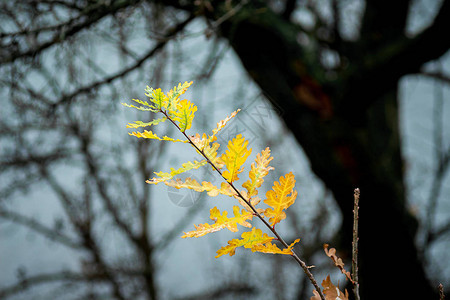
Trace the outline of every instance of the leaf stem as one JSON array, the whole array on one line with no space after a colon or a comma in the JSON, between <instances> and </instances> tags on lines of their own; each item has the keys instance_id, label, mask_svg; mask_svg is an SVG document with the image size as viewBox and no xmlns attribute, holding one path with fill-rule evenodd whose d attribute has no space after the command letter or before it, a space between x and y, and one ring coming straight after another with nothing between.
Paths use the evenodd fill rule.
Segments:
<instances>
[{"instance_id":1,"label":"leaf stem","mask_svg":"<svg viewBox=\"0 0 450 300\"><path fill-rule=\"evenodd\" d=\"M200 150L197 146L185 132L181 130L179 126L171 119L167 113L161 110L161 111L167 118L171 123L175 125L177 129L181 132L188 141L207 161L221 176L231 187L237 195L240 198L248 205L253 212L253 214L257 216L270 231L275 235L277 240L286 248L290 247L286 242L278 233L275 229L275 226L271 226L255 208L240 192L233 184L232 182L228 182L219 169L215 165L207 156L201 148ZM319 294L322 300L325 300L325 297L313 275L310 271L307 265L304 261L300 259L293 249L291 249L292 255L291 255L301 267Z\"/></svg>"}]
</instances>

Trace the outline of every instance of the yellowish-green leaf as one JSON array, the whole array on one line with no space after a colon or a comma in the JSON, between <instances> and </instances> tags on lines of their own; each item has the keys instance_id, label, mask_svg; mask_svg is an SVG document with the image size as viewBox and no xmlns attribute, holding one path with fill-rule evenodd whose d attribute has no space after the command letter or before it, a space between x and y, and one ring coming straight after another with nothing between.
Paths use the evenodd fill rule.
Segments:
<instances>
[{"instance_id":1,"label":"yellowish-green leaf","mask_svg":"<svg viewBox=\"0 0 450 300\"><path fill-rule=\"evenodd\" d=\"M149 104L148 102L139 100L140 99L132 99L132 101L134 101L140 104L141 104L141 106L137 106L130 104L124 103L120 103L123 105L130 108L134 108L142 111L146 111L159 112L159 110L154 107L155 106Z\"/></svg>"},{"instance_id":2,"label":"yellowish-green leaf","mask_svg":"<svg viewBox=\"0 0 450 300\"><path fill-rule=\"evenodd\" d=\"M228 142L228 148L225 152L221 157L222 161L226 164L227 170L222 173L223 177L229 182L233 182L239 179L238 176L243 170L243 165L248 157L251 153L252 149L247 149L248 141L240 134Z\"/></svg>"},{"instance_id":3,"label":"yellowish-green leaf","mask_svg":"<svg viewBox=\"0 0 450 300\"><path fill-rule=\"evenodd\" d=\"M257 229L253 226L252 231L244 232L241 236L242 239L235 239L228 241L228 245L218 250L216 258L220 257L220 256L228 254L231 256L233 256L237 247L243 246L250 249L258 245L265 244L272 241L274 238L269 236L265 233L263 234L261 229Z\"/></svg>"},{"instance_id":4,"label":"yellowish-green leaf","mask_svg":"<svg viewBox=\"0 0 450 300\"><path fill-rule=\"evenodd\" d=\"M164 172L154 172L159 178L154 177L154 178L147 180L146 182L150 184L157 184L161 182L164 182L171 179L175 176L193 169L198 169L198 168L207 164L207 160L203 160L201 161L187 162L182 164L182 167L178 169L171 168L170 173Z\"/></svg>"},{"instance_id":5,"label":"yellowish-green leaf","mask_svg":"<svg viewBox=\"0 0 450 300\"><path fill-rule=\"evenodd\" d=\"M185 232L182 238L191 237L200 237L212 232L215 232L220 230L226 228L233 232L238 232L237 224L251 229L251 224L246 221L251 220L254 215L243 209L241 213L238 206L234 206L233 209L234 217L230 218L227 216L229 212L225 211L221 214L219 210L216 206L210 210L210 219L215 221L214 225L206 223L204 224L194 225L196 230L188 232Z\"/></svg>"},{"instance_id":6,"label":"yellowish-green leaf","mask_svg":"<svg viewBox=\"0 0 450 300\"><path fill-rule=\"evenodd\" d=\"M295 180L294 176L292 172L280 177L280 182L274 182L273 188L266 193L266 200L264 200L264 204L265 203L273 208L268 208L264 211L264 215L269 218L269 222L273 226L278 223L282 220L286 218L284 210L294 203L297 195L297 191L294 191L295 184Z\"/></svg>"},{"instance_id":7,"label":"yellowish-green leaf","mask_svg":"<svg viewBox=\"0 0 450 300\"><path fill-rule=\"evenodd\" d=\"M185 93L188 88L193 84L193 81L187 82L187 81L182 84L180 83L172 89L167 93L168 101L168 105L167 109L170 111L178 109L178 105L179 101L178 102L179 96L180 96Z\"/></svg>"},{"instance_id":8,"label":"yellowish-green leaf","mask_svg":"<svg viewBox=\"0 0 450 300\"><path fill-rule=\"evenodd\" d=\"M294 245L300 241L300 239L296 239L293 243L290 244L288 248L281 249L276 246L276 245L269 242L269 243L259 245L255 245L252 249L253 252L258 252L276 254L292 255L292 249Z\"/></svg>"},{"instance_id":9,"label":"yellowish-green leaf","mask_svg":"<svg viewBox=\"0 0 450 300\"><path fill-rule=\"evenodd\" d=\"M161 138L151 131L144 130L144 132L132 132L128 134L140 138L155 139L157 140L164 141L181 142L186 143L189 141L185 140L175 139L165 136L164 136Z\"/></svg>"},{"instance_id":10,"label":"yellowish-green leaf","mask_svg":"<svg viewBox=\"0 0 450 300\"><path fill-rule=\"evenodd\" d=\"M181 132L185 132L186 130L191 128L192 122L194 118L194 114L197 110L197 106L194 105L194 104L187 100L181 100L177 108L173 113L174 115L173 120L177 122L178 122L179 127Z\"/></svg>"},{"instance_id":11,"label":"yellowish-green leaf","mask_svg":"<svg viewBox=\"0 0 450 300\"><path fill-rule=\"evenodd\" d=\"M194 179L188 177L184 181L178 178L175 180L165 182L166 185L179 189L184 188L190 189L195 191L200 192L206 191L210 197L214 197L220 194L226 195L231 197L237 194L235 192L227 183L223 182L220 189L211 183L204 181L200 184Z\"/></svg>"},{"instance_id":12,"label":"yellowish-green leaf","mask_svg":"<svg viewBox=\"0 0 450 300\"><path fill-rule=\"evenodd\" d=\"M147 86L146 89L146 96L148 96L150 100L150 101L154 103L154 108L158 110L166 110L169 102L169 98L164 94L160 88L156 89L151 88Z\"/></svg>"},{"instance_id":13,"label":"yellowish-green leaf","mask_svg":"<svg viewBox=\"0 0 450 300\"><path fill-rule=\"evenodd\" d=\"M149 122L135 121L135 123L128 123L126 127L127 128L134 128L145 127L149 126L156 125L162 122L164 122L168 119L165 117L159 119L155 119Z\"/></svg>"},{"instance_id":14,"label":"yellowish-green leaf","mask_svg":"<svg viewBox=\"0 0 450 300\"><path fill-rule=\"evenodd\" d=\"M263 178L269 173L269 171L275 169L269 166L269 164L273 158L270 155L270 150L268 146L267 148L257 155L255 162L251 164L251 169L249 173L249 180L242 185L243 187L247 189L247 193L249 198L258 195L258 189L262 184L264 180Z\"/></svg>"}]
</instances>

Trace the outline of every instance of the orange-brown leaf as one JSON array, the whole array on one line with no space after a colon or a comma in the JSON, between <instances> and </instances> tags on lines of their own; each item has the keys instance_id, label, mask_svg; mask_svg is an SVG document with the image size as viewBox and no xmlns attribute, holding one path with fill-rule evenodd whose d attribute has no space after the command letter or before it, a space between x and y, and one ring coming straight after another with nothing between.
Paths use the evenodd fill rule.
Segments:
<instances>
[{"instance_id":1,"label":"orange-brown leaf","mask_svg":"<svg viewBox=\"0 0 450 300\"><path fill-rule=\"evenodd\" d=\"M339 268L340 270L346 277L348 279L353 283L353 281L350 272L346 271L344 267L344 263L343 263L342 259L336 256L336 249L334 248L330 248L328 251L328 244L325 244L323 245L324 251L328 257L330 257L333 262L334 262L335 266Z\"/></svg>"},{"instance_id":2,"label":"orange-brown leaf","mask_svg":"<svg viewBox=\"0 0 450 300\"><path fill-rule=\"evenodd\" d=\"M322 281L323 293L324 295L326 300L348 300L349 296L347 291L346 289L344 294L339 288L334 285L333 284L330 279L330 278L329 274L326 279ZM309 299L312 300L320 299L319 295L318 295L317 291L314 291L314 296Z\"/></svg>"}]
</instances>

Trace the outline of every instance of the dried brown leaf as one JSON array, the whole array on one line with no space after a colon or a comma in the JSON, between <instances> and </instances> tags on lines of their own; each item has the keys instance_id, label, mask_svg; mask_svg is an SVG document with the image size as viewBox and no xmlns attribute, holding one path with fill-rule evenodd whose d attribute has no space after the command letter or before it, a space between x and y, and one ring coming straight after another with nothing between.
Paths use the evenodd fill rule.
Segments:
<instances>
[{"instance_id":1,"label":"dried brown leaf","mask_svg":"<svg viewBox=\"0 0 450 300\"><path fill-rule=\"evenodd\" d=\"M339 268L341 272L345 275L347 279L354 283L354 282L350 273L346 270L345 270L343 261L342 260L342 259L337 256L336 255L336 249L334 248L330 248L328 251L328 244L323 244L324 252L325 252L327 256L331 258L335 265L335 266Z\"/></svg>"}]
</instances>

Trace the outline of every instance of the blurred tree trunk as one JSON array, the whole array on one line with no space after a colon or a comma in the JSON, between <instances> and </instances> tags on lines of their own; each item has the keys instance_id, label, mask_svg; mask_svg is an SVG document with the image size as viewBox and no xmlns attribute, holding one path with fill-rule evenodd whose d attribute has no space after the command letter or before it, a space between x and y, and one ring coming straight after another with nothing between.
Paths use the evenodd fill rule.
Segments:
<instances>
[{"instance_id":1,"label":"blurred tree trunk","mask_svg":"<svg viewBox=\"0 0 450 300\"><path fill-rule=\"evenodd\" d=\"M0 84L11 89L10 100L16 108L19 122L0 122L2 135L18 137L10 158L3 160L0 169L28 165L37 166L37 171L31 168L26 178L42 177L58 196L78 238L73 240L58 229L62 223L54 230L37 222L33 218L5 210L0 211L0 216L32 229L46 237L78 250L82 249L92 256L82 263L89 267L80 274L65 272L20 278L17 284L0 292L0 297L14 294L43 281L66 280L99 280L111 289L111 296L120 299L142 297L153 299L161 297L155 279L157 268L154 261L155 252L164 250L191 215L179 221L160 241L153 240L148 209L151 202L148 186L144 182L150 175L152 167L145 154L154 151L160 154L163 148L148 149L146 143L131 145L138 156L142 189L137 192L134 185L117 185L112 182L127 182L136 171L126 171L118 159L110 166L97 158L92 145L96 140L92 130L100 121L94 120L89 106L80 119L70 117L86 99L95 96L97 90L140 68L158 52L194 19L205 17L207 25L206 38L216 33L228 40L249 74L265 93L283 112L282 118L308 157L313 171L333 194L344 216L339 244L332 245L350 256L352 230L353 188L361 188L360 233L360 278L362 299L437 299L437 294L428 281L415 244L417 221L407 208L399 126L398 83L402 76L419 72L424 64L445 54L450 47L450 39L444 37L450 26L450 0L444 0L430 26L411 38L404 33L410 12L410 0L389 0L363 1L364 11L351 40L341 37L342 19L348 14L339 7L352 1L323 1L247 1L183 1L175 0L153 1L119 0L103 1L20 1L11 7L6 0L0 11L6 22L0 36L0 65L9 75ZM105 208L105 214L113 219L114 227L136 251L131 259L108 260L100 241L94 234L91 193L95 193ZM106 34L113 44L116 39L115 26L122 35L116 44L133 63L113 73L106 73L89 60L91 53L83 54L83 34L92 31L91 39ZM90 81L74 80L73 92L65 94L66 85L59 86L57 77L65 78L61 72L55 72L40 60L54 50L65 50L61 56L65 62L76 64L76 56L70 57L71 50L88 62L87 72L95 74ZM73 152L85 159L84 191L75 196L67 192L50 171L50 165ZM48 128L69 129L51 155L34 145L30 147L24 135L42 121L38 128L45 132ZM135 29L134 17L151 21L148 31L153 35L155 44L141 56L129 51L125 37ZM51 89L37 92L27 81L28 67L39 71ZM314 15L313 28L305 29L296 21L290 20L294 12L303 10ZM253 292L252 287L235 285L215 290L215 295L230 292ZM330 2L332 18L320 16L320 6ZM123 210L122 198L138 200L127 213ZM113 18L111 30L104 30L104 19ZM117 152L127 153L128 142ZM140 220L140 229L135 230L135 220ZM73 150L70 141L82 146ZM126 218L138 212L140 218ZM91 295L104 292L102 286ZM189 14L179 14L172 6ZM68 114L58 115L59 107ZM96 101L104 107L111 103ZM60 21L59 9L65 17ZM360 16L353 12L353 19ZM51 115L58 116L52 122Z\"/></svg>"},{"instance_id":2,"label":"blurred tree trunk","mask_svg":"<svg viewBox=\"0 0 450 300\"><path fill-rule=\"evenodd\" d=\"M398 31L397 24L389 24L389 20L406 19L405 13L397 17L389 16L384 20L388 26L377 28L378 32L369 32L373 24L373 12L365 13L367 20L360 30L365 33L358 42L340 42L334 46L349 59L346 67L337 71L336 79L330 81L320 66L318 53L307 52L298 42L298 27L267 9L248 11L243 9L237 16L221 25L222 34L228 39L250 75L272 101L280 107L284 113L282 117L309 158L312 169L332 192L343 213L340 250L347 249L347 254L351 256L353 188L361 188L360 233L360 278L362 299L374 299L382 296L392 299L432 299L436 294L427 279L422 265L419 260L414 240L418 222L408 211L406 205L399 127L397 88L400 77L410 71L419 71L420 66L439 52L423 54L421 60L412 62L406 56L417 50L408 48L420 44L403 38L403 26ZM371 38L386 33L386 44L378 43ZM387 52L390 43L395 43L396 49ZM440 55L444 53L448 46L440 47ZM441 13L448 16L448 8L446 4L446 11ZM364 55L370 50L374 52L369 55ZM408 7L399 5L404 11Z\"/></svg>"}]
</instances>

